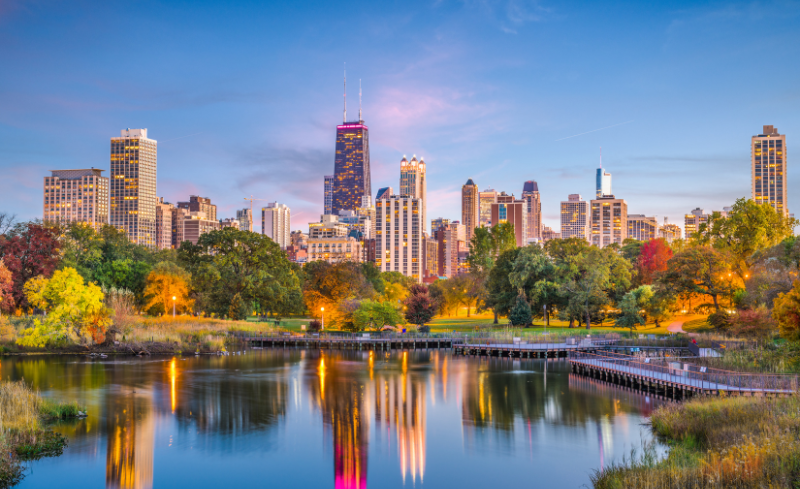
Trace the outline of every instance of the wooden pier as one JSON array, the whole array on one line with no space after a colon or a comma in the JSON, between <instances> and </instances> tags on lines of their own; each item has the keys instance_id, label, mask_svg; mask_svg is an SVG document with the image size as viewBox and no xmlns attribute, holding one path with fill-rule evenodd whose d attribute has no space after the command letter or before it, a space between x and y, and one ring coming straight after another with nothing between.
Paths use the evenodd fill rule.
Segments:
<instances>
[{"instance_id":1,"label":"wooden pier","mask_svg":"<svg viewBox=\"0 0 800 489\"><path fill-rule=\"evenodd\" d=\"M315 335L311 334L297 335L259 335L237 334L238 338L247 343L252 347L273 348L296 348L342 350L374 350L379 351L429 349L451 349L465 341L463 337L427 335L429 336L373 334L368 334L332 335Z\"/></svg>"},{"instance_id":2,"label":"wooden pier","mask_svg":"<svg viewBox=\"0 0 800 489\"><path fill-rule=\"evenodd\" d=\"M658 361L654 362L647 358L641 358L607 352L594 353L590 352L574 351L568 354L572 372L618 385L635 389L645 393L660 395L670 399L681 399L701 395L734 395L757 396L789 395L797 391L798 379L797 375L763 374L748 374L710 368L693 366L691 363Z\"/></svg>"}]
</instances>

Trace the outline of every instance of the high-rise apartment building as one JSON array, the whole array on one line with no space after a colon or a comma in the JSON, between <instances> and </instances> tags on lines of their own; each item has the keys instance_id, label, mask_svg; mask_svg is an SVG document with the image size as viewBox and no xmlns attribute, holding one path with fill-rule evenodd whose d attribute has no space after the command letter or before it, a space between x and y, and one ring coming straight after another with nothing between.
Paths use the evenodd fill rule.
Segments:
<instances>
[{"instance_id":1,"label":"high-rise apartment building","mask_svg":"<svg viewBox=\"0 0 800 489\"><path fill-rule=\"evenodd\" d=\"M475 228L480 225L480 203L478 187L470 177L462 188L462 222L465 228L465 237L468 247L471 246L471 242Z\"/></svg>"},{"instance_id":2,"label":"high-rise apartment building","mask_svg":"<svg viewBox=\"0 0 800 489\"><path fill-rule=\"evenodd\" d=\"M636 240L645 242L660 237L659 228L660 230L656 217L649 217L642 214L627 214L627 238L631 238Z\"/></svg>"},{"instance_id":3,"label":"high-rise apartment building","mask_svg":"<svg viewBox=\"0 0 800 489\"><path fill-rule=\"evenodd\" d=\"M424 160L421 158L417 161L415 154L410 161L407 161L405 155L401 161L400 195L407 195L411 197L422 199L421 218L421 222L426 223L427 186L426 177L426 166Z\"/></svg>"},{"instance_id":4,"label":"high-rise apartment building","mask_svg":"<svg viewBox=\"0 0 800 489\"><path fill-rule=\"evenodd\" d=\"M360 214L354 211L346 211L342 210L337 217L339 223L346 226L348 231L347 234L358 239L371 239L375 236L373 234L374 224L370 219L369 215Z\"/></svg>"},{"instance_id":5,"label":"high-rise apartment building","mask_svg":"<svg viewBox=\"0 0 800 489\"><path fill-rule=\"evenodd\" d=\"M581 194L570 194L567 201L561 201L561 238L566 239L574 237L590 241L591 229L590 220L591 222L590 203L581 199Z\"/></svg>"},{"instance_id":6,"label":"high-rise apartment building","mask_svg":"<svg viewBox=\"0 0 800 489\"><path fill-rule=\"evenodd\" d=\"M542 240L542 229L541 198L536 181L528 181L524 183L522 195L522 200L525 204L527 220L526 225L527 230L526 239L526 243L535 239Z\"/></svg>"},{"instance_id":7,"label":"high-rise apartment building","mask_svg":"<svg viewBox=\"0 0 800 489\"><path fill-rule=\"evenodd\" d=\"M217 220L217 206L211 203L209 198L192 195L191 194L189 202L178 202L177 207L181 209L185 209L191 212L202 212L207 220Z\"/></svg>"},{"instance_id":8,"label":"high-rise apartment building","mask_svg":"<svg viewBox=\"0 0 800 489\"><path fill-rule=\"evenodd\" d=\"M164 201L163 197L160 197L156 209L156 248L161 250L172 248L173 222L173 211L176 209L174 205Z\"/></svg>"},{"instance_id":9,"label":"high-rise apartment building","mask_svg":"<svg viewBox=\"0 0 800 489\"><path fill-rule=\"evenodd\" d=\"M480 212L479 225L482 227L491 227L493 224L491 220L492 212L492 205L496 203L498 194L494 189L487 189L479 193L479 214Z\"/></svg>"},{"instance_id":10,"label":"high-rise apartment building","mask_svg":"<svg viewBox=\"0 0 800 489\"><path fill-rule=\"evenodd\" d=\"M377 200L394 195L394 191L392 187L385 187L379 189L376 195L376 200Z\"/></svg>"},{"instance_id":11,"label":"high-rise apartment building","mask_svg":"<svg viewBox=\"0 0 800 489\"><path fill-rule=\"evenodd\" d=\"M543 226L542 233L542 241L546 243L551 240L558 239L562 239L561 233L557 232L548 226Z\"/></svg>"},{"instance_id":12,"label":"high-rise apartment building","mask_svg":"<svg viewBox=\"0 0 800 489\"><path fill-rule=\"evenodd\" d=\"M787 173L787 159L786 136L779 134L778 129L771 125L764 125L762 133L751 138L751 163L752 199L758 204L767 203L784 216L788 216Z\"/></svg>"},{"instance_id":13,"label":"high-rise apartment building","mask_svg":"<svg viewBox=\"0 0 800 489\"><path fill-rule=\"evenodd\" d=\"M147 129L127 129L121 131L121 135L110 139L110 180L109 184L110 206L110 224L125 232L130 242L155 248L157 191L156 187L157 167L157 141L147 138Z\"/></svg>"},{"instance_id":14,"label":"high-rise apartment building","mask_svg":"<svg viewBox=\"0 0 800 489\"><path fill-rule=\"evenodd\" d=\"M424 224L421 219L422 199L400 195L385 196L376 202L376 265L383 271L397 271L418 281L422 280L423 248L423 238Z\"/></svg>"},{"instance_id":15,"label":"high-rise apartment building","mask_svg":"<svg viewBox=\"0 0 800 489\"><path fill-rule=\"evenodd\" d=\"M290 245L291 231L291 224L290 211L289 207L284 204L280 204L277 202L273 202L262 208L262 234L269 237L283 249Z\"/></svg>"},{"instance_id":16,"label":"high-rise apartment building","mask_svg":"<svg viewBox=\"0 0 800 489\"><path fill-rule=\"evenodd\" d=\"M368 218L370 222L370 228L367 234L370 240L375 238L376 209L372 200L372 196L366 195L362 197L362 205L356 210L356 214L363 217Z\"/></svg>"},{"instance_id":17,"label":"high-rise apartment building","mask_svg":"<svg viewBox=\"0 0 800 489\"><path fill-rule=\"evenodd\" d=\"M491 205L491 225L494 226L501 223L510 222L514 227L517 246L522 247L527 244L527 204L522 200L517 200L513 194L509 196L505 192L501 192L496 198L497 202Z\"/></svg>"},{"instance_id":18,"label":"high-rise apartment building","mask_svg":"<svg viewBox=\"0 0 800 489\"><path fill-rule=\"evenodd\" d=\"M362 252L361 243L353 237L341 236L340 237L322 238L313 238L308 240L307 257L307 261L325 261L331 263L338 263L343 261L362 262Z\"/></svg>"},{"instance_id":19,"label":"high-rise apartment building","mask_svg":"<svg viewBox=\"0 0 800 489\"><path fill-rule=\"evenodd\" d=\"M672 224L668 222L668 217L664 217L664 222L659 231L659 237L664 238L668 243L672 243L675 240L681 238L681 230L679 226Z\"/></svg>"},{"instance_id":20,"label":"high-rise apartment building","mask_svg":"<svg viewBox=\"0 0 800 489\"><path fill-rule=\"evenodd\" d=\"M308 238L311 239L347 236L350 230L347 224L339 221L339 216L329 215L322 215L320 221L309 223L309 231Z\"/></svg>"},{"instance_id":21,"label":"high-rise apartment building","mask_svg":"<svg viewBox=\"0 0 800 489\"><path fill-rule=\"evenodd\" d=\"M450 224L450 219L441 217L431 220L431 232L432 234L438 229L443 226Z\"/></svg>"},{"instance_id":22,"label":"high-rise apartment building","mask_svg":"<svg viewBox=\"0 0 800 489\"><path fill-rule=\"evenodd\" d=\"M184 236L184 228L183 224L185 220L191 216L191 212L188 209L172 208L172 247L175 249L179 248L182 242L185 241Z\"/></svg>"},{"instance_id":23,"label":"high-rise apartment building","mask_svg":"<svg viewBox=\"0 0 800 489\"><path fill-rule=\"evenodd\" d=\"M237 209L236 214L236 219L238 222L238 230L244 231L253 232L253 217L251 208L246 208L242 209Z\"/></svg>"},{"instance_id":24,"label":"high-rise apartment building","mask_svg":"<svg viewBox=\"0 0 800 489\"><path fill-rule=\"evenodd\" d=\"M710 215L698 207L686 214L684 220L684 224L685 238L687 239L691 238L691 235L697 232L702 224L707 222Z\"/></svg>"},{"instance_id":25,"label":"high-rise apartment building","mask_svg":"<svg viewBox=\"0 0 800 489\"><path fill-rule=\"evenodd\" d=\"M623 199L617 199L612 195L591 201L591 244L602 248L613 243L618 243L621 247L623 242L627 237L627 202Z\"/></svg>"},{"instance_id":26,"label":"high-rise apartment building","mask_svg":"<svg viewBox=\"0 0 800 489\"><path fill-rule=\"evenodd\" d=\"M437 244L437 257L438 275L450 278L457 276L459 272L459 252L466 251L466 245L463 239L465 233L462 226L457 222L453 222L437 228L434 234Z\"/></svg>"},{"instance_id":27,"label":"high-rise apartment building","mask_svg":"<svg viewBox=\"0 0 800 489\"><path fill-rule=\"evenodd\" d=\"M209 219L205 213L201 211L188 211L190 215L184 215L180 223L182 230L182 241L190 241L193 245L197 245L199 239L202 235L221 228L220 222L215 219ZM186 209L181 209L185 211Z\"/></svg>"},{"instance_id":28,"label":"high-rise apartment building","mask_svg":"<svg viewBox=\"0 0 800 489\"><path fill-rule=\"evenodd\" d=\"M102 176L103 170L93 169L61 170L51 171L51 176L44 177L43 220L47 222L66 223L75 222L87 224L93 228L98 229L109 222L109 179Z\"/></svg>"},{"instance_id":29,"label":"high-rise apartment building","mask_svg":"<svg viewBox=\"0 0 800 489\"><path fill-rule=\"evenodd\" d=\"M423 279L432 278L437 278L439 269L438 266L438 242L435 236L425 236L423 244L424 248L423 273Z\"/></svg>"},{"instance_id":30,"label":"high-rise apartment building","mask_svg":"<svg viewBox=\"0 0 800 489\"><path fill-rule=\"evenodd\" d=\"M612 186L611 181L612 175L604 171L602 167L602 152L600 158L600 164L596 174L596 198L598 199L609 196L612 196Z\"/></svg>"},{"instance_id":31,"label":"high-rise apartment building","mask_svg":"<svg viewBox=\"0 0 800 489\"><path fill-rule=\"evenodd\" d=\"M324 175L324 214L328 215L332 214L333 199L334 175Z\"/></svg>"}]
</instances>

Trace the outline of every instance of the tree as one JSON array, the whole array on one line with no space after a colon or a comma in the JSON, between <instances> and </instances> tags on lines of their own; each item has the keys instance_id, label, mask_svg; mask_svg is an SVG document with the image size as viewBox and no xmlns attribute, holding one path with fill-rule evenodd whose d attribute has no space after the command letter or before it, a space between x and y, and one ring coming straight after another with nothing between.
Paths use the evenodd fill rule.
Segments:
<instances>
[{"instance_id":1,"label":"tree","mask_svg":"<svg viewBox=\"0 0 800 489\"><path fill-rule=\"evenodd\" d=\"M146 301L144 308L152 314L168 314L175 307L176 312L183 312L190 311L194 301L189 298L189 287L191 279L191 275L173 262L161 262L156 264L147 276L144 294Z\"/></svg>"},{"instance_id":2,"label":"tree","mask_svg":"<svg viewBox=\"0 0 800 489\"><path fill-rule=\"evenodd\" d=\"M503 253L517 247L516 236L514 226L511 222L502 222L492 226L490 233L492 249L496 257Z\"/></svg>"},{"instance_id":3,"label":"tree","mask_svg":"<svg viewBox=\"0 0 800 489\"><path fill-rule=\"evenodd\" d=\"M643 244L637 262L636 261L640 281L644 284L651 284L656 274L667 271L667 263L673 255L672 251L664 238L657 239L653 239Z\"/></svg>"},{"instance_id":4,"label":"tree","mask_svg":"<svg viewBox=\"0 0 800 489\"><path fill-rule=\"evenodd\" d=\"M644 243L636 239L631 238L627 238L623 241L623 245L621 249L621 255L633 265L634 265L638 262Z\"/></svg>"},{"instance_id":5,"label":"tree","mask_svg":"<svg viewBox=\"0 0 800 489\"><path fill-rule=\"evenodd\" d=\"M373 326L378 332L386 325L394 325L403 324L403 317L395 304L387 301L373 301L368 299L361 302L353 315L353 321L356 331L363 331Z\"/></svg>"},{"instance_id":6,"label":"tree","mask_svg":"<svg viewBox=\"0 0 800 489\"><path fill-rule=\"evenodd\" d=\"M380 271L380 268L373 263L369 262L362 262L361 267L362 273L367 281L371 284L376 293L380 294L384 294L384 285L387 281L381 276L386 275Z\"/></svg>"},{"instance_id":7,"label":"tree","mask_svg":"<svg viewBox=\"0 0 800 489\"><path fill-rule=\"evenodd\" d=\"M535 317L540 310L546 324L549 325L549 313L545 314L545 305L548 311L552 310L558 298L558 287L555 281L555 266L552 259L548 256L543 248L535 244L521 248L514 263L513 270L509 277L511 284L516 287L519 294L526 298L530 306L536 311Z\"/></svg>"},{"instance_id":8,"label":"tree","mask_svg":"<svg viewBox=\"0 0 800 489\"><path fill-rule=\"evenodd\" d=\"M14 304L13 289L13 284L12 273L5 265L3 259L0 259L0 313L10 313L13 309Z\"/></svg>"},{"instance_id":9,"label":"tree","mask_svg":"<svg viewBox=\"0 0 800 489\"><path fill-rule=\"evenodd\" d=\"M305 304L313 317L320 317L323 306L327 323L332 326L336 326L342 323L349 323L350 319L339 317L347 313L342 309L342 305L349 301L356 301L355 311L362 300L375 298L376 294L371 284L365 277L358 263L347 261L334 264L322 261L314 261L306 264L304 268L305 278L303 285L302 293Z\"/></svg>"},{"instance_id":10,"label":"tree","mask_svg":"<svg viewBox=\"0 0 800 489\"><path fill-rule=\"evenodd\" d=\"M514 304L518 295L517 288L513 286L510 280L510 276L514 269L515 260L519 253L519 249L513 248L499 255L494 267L491 270L486 284L487 290L487 294L486 305L494 311L494 323L498 324L498 315L507 315Z\"/></svg>"},{"instance_id":11,"label":"tree","mask_svg":"<svg viewBox=\"0 0 800 489\"><path fill-rule=\"evenodd\" d=\"M68 268L55 272L50 280L41 275L26 282L24 289L28 303L47 312L45 319L34 319L34 326L22 331L18 343L24 346L44 347L49 342L65 339L76 341L90 337L99 338L110 324L109 315L103 304L103 294L100 288L93 283L85 284L83 279L75 269Z\"/></svg>"},{"instance_id":12,"label":"tree","mask_svg":"<svg viewBox=\"0 0 800 489\"><path fill-rule=\"evenodd\" d=\"M646 310L649 306L654 294L652 287L649 285L642 285L626 294L620 302L619 307L621 313L617 318L615 322L615 326L630 329L631 331L640 325L643 326L646 324Z\"/></svg>"},{"instance_id":13,"label":"tree","mask_svg":"<svg viewBox=\"0 0 800 489\"><path fill-rule=\"evenodd\" d=\"M794 282L793 288L788 292L779 295L775 301L772 313L772 317L778 324L780 333L783 338L792 341L800 341L800 280Z\"/></svg>"},{"instance_id":14,"label":"tree","mask_svg":"<svg viewBox=\"0 0 800 489\"><path fill-rule=\"evenodd\" d=\"M531 324L532 316L530 306L523 296L519 295L509 313L509 320L513 326L523 326L527 327Z\"/></svg>"},{"instance_id":15,"label":"tree","mask_svg":"<svg viewBox=\"0 0 800 489\"><path fill-rule=\"evenodd\" d=\"M745 278L746 293L743 298L744 304L754 309L763 306L769 308L773 308L773 303L779 294L787 292L791 290L800 270L800 238L791 236L778 245L757 252L751 259L752 264L749 271Z\"/></svg>"},{"instance_id":16,"label":"tree","mask_svg":"<svg viewBox=\"0 0 800 489\"><path fill-rule=\"evenodd\" d=\"M793 234L793 230L800 222L796 219L785 216L767 203L759 204L752 200L741 198L736 201L726 218L715 212L707 223L702 224L693 238L702 245L709 245L728 254L731 259L733 273L737 274L743 282L746 279L753 255L760 250L776 245Z\"/></svg>"},{"instance_id":17,"label":"tree","mask_svg":"<svg viewBox=\"0 0 800 489\"><path fill-rule=\"evenodd\" d=\"M409 323L414 324L421 328L433 318L437 309L436 301L431 296L429 292L429 288L421 284L415 284L410 289L409 294L404 303L406 307L405 318Z\"/></svg>"},{"instance_id":18,"label":"tree","mask_svg":"<svg viewBox=\"0 0 800 489\"><path fill-rule=\"evenodd\" d=\"M237 294L250 312L257 306L261 311L277 311L281 314L302 311L302 297L299 280L294 268L278 245L266 236L232 228L226 228L204 234L198 239L199 253L188 243L182 244L184 260L196 263L190 271L192 278L192 288L198 303L203 310L217 313L222 317L230 312L234 298Z\"/></svg>"},{"instance_id":19,"label":"tree","mask_svg":"<svg viewBox=\"0 0 800 489\"><path fill-rule=\"evenodd\" d=\"M718 299L721 294L730 292L728 275L730 267L725 254L709 246L697 246L688 248L672 257L667 263L667 269L658 279L659 283L664 287L666 291L674 295L683 294L687 295L696 294L708 295L712 299L717 313L721 310Z\"/></svg>"},{"instance_id":20,"label":"tree","mask_svg":"<svg viewBox=\"0 0 800 489\"><path fill-rule=\"evenodd\" d=\"M11 272L13 282L12 293L16 307L26 308L29 304L24 291L24 286L27 281L40 275L47 277L51 276L58 264L60 256L60 246L55 228L31 222L18 224L11 230L0 237L0 257Z\"/></svg>"},{"instance_id":21,"label":"tree","mask_svg":"<svg viewBox=\"0 0 800 489\"><path fill-rule=\"evenodd\" d=\"M470 249L467 258L467 262L472 273L481 273L488 274L489 270L493 267L496 255L492 241L492 237L489 228L483 227L476 227L470 243Z\"/></svg>"}]
</instances>

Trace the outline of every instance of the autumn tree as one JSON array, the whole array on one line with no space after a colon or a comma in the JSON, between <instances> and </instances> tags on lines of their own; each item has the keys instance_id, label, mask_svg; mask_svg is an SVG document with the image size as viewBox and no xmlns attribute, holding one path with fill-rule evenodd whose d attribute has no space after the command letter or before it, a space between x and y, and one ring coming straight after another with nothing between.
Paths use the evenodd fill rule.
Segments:
<instances>
[{"instance_id":1,"label":"autumn tree","mask_svg":"<svg viewBox=\"0 0 800 489\"><path fill-rule=\"evenodd\" d=\"M144 294L146 302L144 308L152 314L166 314L173 310L173 305L176 312L186 312L191 310L193 303L189 296L191 275L176 264L171 262L161 262L156 264L147 276Z\"/></svg>"},{"instance_id":2,"label":"autumn tree","mask_svg":"<svg viewBox=\"0 0 800 489\"><path fill-rule=\"evenodd\" d=\"M782 337L791 341L800 341L800 280L794 282L793 288L788 292L779 295L775 301L772 316L777 323Z\"/></svg>"},{"instance_id":3,"label":"autumn tree","mask_svg":"<svg viewBox=\"0 0 800 489\"><path fill-rule=\"evenodd\" d=\"M725 254L709 246L697 246L688 248L672 257L667 263L667 270L659 276L658 281L667 293L674 295L690 295L694 294L707 295L712 299L716 312L720 312L719 299L720 295L730 293L728 274L730 270L730 266Z\"/></svg>"},{"instance_id":4,"label":"autumn tree","mask_svg":"<svg viewBox=\"0 0 800 489\"><path fill-rule=\"evenodd\" d=\"M92 338L95 342L105 337L105 329L111 324L110 313L103 305L103 294L100 287L92 283L85 284L83 279L74 268L55 271L51 279L40 276L33 278L25 284L24 289L28 303L48 313L43 319L35 319L33 327L27 328L21 332L18 343L24 346L42 347L51 342L65 339L75 342Z\"/></svg>"},{"instance_id":5,"label":"autumn tree","mask_svg":"<svg viewBox=\"0 0 800 489\"><path fill-rule=\"evenodd\" d=\"M12 274L12 295L16 306L24 308L28 307L29 303L24 290L24 286L27 281L38 276L50 277L57 266L60 258L60 245L55 228L37 223L30 222L18 224L12 229L0 237L0 258L4 261L5 265Z\"/></svg>"},{"instance_id":6,"label":"autumn tree","mask_svg":"<svg viewBox=\"0 0 800 489\"><path fill-rule=\"evenodd\" d=\"M323 261L315 261L306 264L304 268L305 279L303 285L302 292L305 305L312 317L321 317L323 307L327 325L336 326L343 321L347 313L341 307L349 301L355 301L357 310L357 304L366 299L374 299L376 295L374 288L362 272L360 264L354 262L346 261L333 264Z\"/></svg>"},{"instance_id":7,"label":"autumn tree","mask_svg":"<svg viewBox=\"0 0 800 489\"><path fill-rule=\"evenodd\" d=\"M5 265L3 259L0 259L0 313L9 313L13 310L14 304L14 300L12 292L13 284L12 273Z\"/></svg>"},{"instance_id":8,"label":"autumn tree","mask_svg":"<svg viewBox=\"0 0 800 489\"><path fill-rule=\"evenodd\" d=\"M667 263L674 254L664 238L657 239L653 239L643 244L636 263L640 281L643 284L652 284L656 274L667 271Z\"/></svg>"},{"instance_id":9,"label":"autumn tree","mask_svg":"<svg viewBox=\"0 0 800 489\"><path fill-rule=\"evenodd\" d=\"M436 313L437 305L435 299L429 294L429 288L421 284L415 284L409 289L409 294L404 303L406 307L405 314L405 318L409 323L414 324L421 328L425 327L425 324L431 321Z\"/></svg>"}]
</instances>

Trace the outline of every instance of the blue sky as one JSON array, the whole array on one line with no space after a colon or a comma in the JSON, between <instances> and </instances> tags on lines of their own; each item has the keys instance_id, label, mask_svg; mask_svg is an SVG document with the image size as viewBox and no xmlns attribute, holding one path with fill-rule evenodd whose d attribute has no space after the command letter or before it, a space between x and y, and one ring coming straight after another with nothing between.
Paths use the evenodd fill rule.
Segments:
<instances>
[{"instance_id":1,"label":"blue sky","mask_svg":"<svg viewBox=\"0 0 800 489\"><path fill-rule=\"evenodd\" d=\"M364 118L370 129L373 192L384 186L399 187L399 162L404 154L423 156L428 164L428 216L460 219L460 188L470 176L481 187L520 195L524 180L536 180L542 193L544 222L558 230L559 202L572 192L591 198L601 145L604 165L613 175L613 193L628 200L629 212L668 217L683 228L683 214L696 207L719 209L750 193L749 140L768 123L787 135L790 210L800 215L800 171L794 170L794 142L800 130L800 2L572 2L568 1L294 2L65 2L0 0L0 209L25 219L42 217L42 177L59 168L109 167L109 141L120 129L146 127L159 144L158 193L173 203L198 193L218 204L220 217L234 216L248 195L289 204L293 229L303 229L322 212L323 175L333 173L335 128L342 118L342 65L348 63L348 114L357 116L358 80L362 79Z\"/></svg>"}]
</instances>

